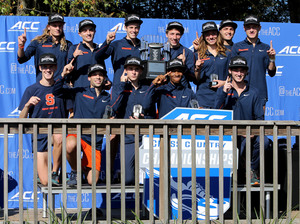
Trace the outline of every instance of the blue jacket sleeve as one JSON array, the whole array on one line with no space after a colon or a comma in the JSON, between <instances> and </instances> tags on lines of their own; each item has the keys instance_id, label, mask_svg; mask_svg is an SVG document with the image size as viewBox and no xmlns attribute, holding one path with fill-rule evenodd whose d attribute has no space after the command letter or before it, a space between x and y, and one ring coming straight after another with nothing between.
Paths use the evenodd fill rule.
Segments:
<instances>
[{"instance_id":1,"label":"blue jacket sleeve","mask_svg":"<svg viewBox=\"0 0 300 224\"><path fill-rule=\"evenodd\" d=\"M153 105L154 105L157 100L156 99L156 86L153 84L151 84L147 90L145 96L144 95L144 100L142 106L143 107L144 111L149 111Z\"/></svg>"},{"instance_id":2,"label":"blue jacket sleeve","mask_svg":"<svg viewBox=\"0 0 300 224\"><path fill-rule=\"evenodd\" d=\"M220 87L217 91L217 95L215 101L215 109L225 109L226 107L226 103L227 93L223 91L223 87Z\"/></svg>"},{"instance_id":3,"label":"blue jacket sleeve","mask_svg":"<svg viewBox=\"0 0 300 224\"><path fill-rule=\"evenodd\" d=\"M98 62L102 60L105 60L106 59L113 53L114 49L111 45L112 44L107 44L106 39L101 46L95 53L95 60Z\"/></svg>"},{"instance_id":4,"label":"blue jacket sleeve","mask_svg":"<svg viewBox=\"0 0 300 224\"><path fill-rule=\"evenodd\" d=\"M129 84L125 82L121 82L113 88L115 88L115 94L112 94L111 106L115 114L116 113L119 109L121 107L124 96L124 92L126 85L128 85Z\"/></svg>"},{"instance_id":5,"label":"blue jacket sleeve","mask_svg":"<svg viewBox=\"0 0 300 224\"><path fill-rule=\"evenodd\" d=\"M38 43L37 41L32 41L28 46L25 51L23 57L18 57L18 62L21 64L26 62L31 59L31 57L35 55L36 51L36 50Z\"/></svg>"}]
</instances>

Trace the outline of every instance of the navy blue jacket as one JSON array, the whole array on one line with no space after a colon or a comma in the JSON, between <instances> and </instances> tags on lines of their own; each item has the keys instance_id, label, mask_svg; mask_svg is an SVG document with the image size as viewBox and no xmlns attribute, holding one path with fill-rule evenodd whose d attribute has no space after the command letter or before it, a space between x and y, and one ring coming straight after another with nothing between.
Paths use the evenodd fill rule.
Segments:
<instances>
[{"instance_id":1,"label":"navy blue jacket","mask_svg":"<svg viewBox=\"0 0 300 224\"><path fill-rule=\"evenodd\" d=\"M28 46L25 51L25 53L23 57L18 57L18 62L21 64L26 62L31 59L32 56L34 56L34 62L36 70L36 81L39 82L42 78L42 74L40 70L39 69L39 59L41 55L47 53L51 53L55 55L57 59L57 69L54 75L54 80L58 79L62 73L63 69L67 62L68 49L71 47L72 43L69 41L67 41L67 50L65 51L61 51L60 48L60 43L56 44L52 43L52 38L53 37L49 36L46 42L43 43L36 40L32 41Z\"/></svg>"},{"instance_id":2,"label":"navy blue jacket","mask_svg":"<svg viewBox=\"0 0 300 224\"><path fill-rule=\"evenodd\" d=\"M115 113L117 114L117 118L122 118L129 119L132 114L134 105L138 104L142 105L145 99L144 98L145 95L147 90L148 90L149 86L145 85L140 85L138 89L135 89L129 81L125 82L120 82L115 88L116 93L113 97L112 102L112 107ZM144 114L144 118L147 119L154 119L155 117L155 110L154 103L147 111L143 110L142 113ZM133 143L134 141L134 135L126 135L125 138L125 142L128 143Z\"/></svg>"},{"instance_id":3,"label":"navy blue jacket","mask_svg":"<svg viewBox=\"0 0 300 224\"><path fill-rule=\"evenodd\" d=\"M103 90L97 98L97 96L94 88L87 87L67 88L63 88L64 79L60 79L56 81L53 90L53 94L56 96L62 96L66 98L70 98L74 97L74 118L102 118L105 111L105 107L110 104L110 94ZM101 148L103 139L103 135L97 135L96 142L96 147L99 151ZM82 139L86 142L91 145L91 135L82 135Z\"/></svg>"},{"instance_id":4,"label":"navy blue jacket","mask_svg":"<svg viewBox=\"0 0 300 224\"><path fill-rule=\"evenodd\" d=\"M232 52L232 57L239 55L245 57L247 60L248 66L249 68L248 75L246 78L251 86L253 86L259 90L259 96L263 99L268 99L268 95L266 79L266 71L268 68L270 62L267 52L270 48L270 46L262 42L258 39L254 48L251 42L246 39L245 40L237 43L233 45ZM268 70L268 74L272 77L276 74L276 69L274 70Z\"/></svg>"},{"instance_id":5,"label":"navy blue jacket","mask_svg":"<svg viewBox=\"0 0 300 224\"><path fill-rule=\"evenodd\" d=\"M217 74L219 80L226 80L228 72L228 67L230 59L230 52L226 50L226 57L220 54L215 57L208 51L206 53L207 57L204 61L203 67L201 68L200 77L200 81L196 83L197 87L196 96L200 107L209 108L213 108L214 106L216 96L217 88L210 88L209 84L210 82L210 75L213 74ZM196 53L196 58L198 58L198 56Z\"/></svg>"},{"instance_id":6,"label":"navy blue jacket","mask_svg":"<svg viewBox=\"0 0 300 224\"><path fill-rule=\"evenodd\" d=\"M159 118L163 117L165 115L172 110L177 107L191 107L189 102L193 99L196 99L194 92L190 89L180 84L181 85L173 85L170 81L169 83L162 86L155 88L157 87L153 84L150 86L146 93L143 105L144 109L147 110L152 105L156 102L157 102L159 114Z\"/></svg>"},{"instance_id":7,"label":"navy blue jacket","mask_svg":"<svg viewBox=\"0 0 300 224\"><path fill-rule=\"evenodd\" d=\"M87 87L91 84L88 80L88 68L89 66L97 63L105 66L104 59L100 57L96 61L95 55L97 51L99 52L106 46L99 48L98 44L94 44L94 51L92 52L88 46L84 43L80 42L79 50L83 50L83 55L79 55L73 63L74 67L72 73L68 75L73 83L74 87ZM78 44L71 46L68 53L68 63L74 58L73 54L76 49L78 45Z\"/></svg>"},{"instance_id":8,"label":"navy blue jacket","mask_svg":"<svg viewBox=\"0 0 300 224\"><path fill-rule=\"evenodd\" d=\"M185 72L184 71L184 75L182 78L181 83L186 87L190 87L190 86L189 82L194 80L195 75L194 72L195 60L195 56L193 52L189 49L180 44L178 47L172 48L170 49L171 59L171 60L176 58L181 54L183 53L183 49L185 49L185 55L186 59L185 64L187 68Z\"/></svg>"},{"instance_id":9,"label":"navy blue jacket","mask_svg":"<svg viewBox=\"0 0 300 224\"><path fill-rule=\"evenodd\" d=\"M107 45L106 40L101 47L102 49L102 46L106 48L107 49L104 53L101 49L101 51L96 51L95 55L96 61L99 57L105 59L111 56L111 60L114 71L113 86L117 85L120 81L120 78L124 70L124 66L126 58L130 56L134 56L140 58L140 50L139 52L140 45L140 41L138 38L137 41L138 44L135 47L132 42L124 37L125 38L115 41L114 41L109 45Z\"/></svg>"},{"instance_id":10,"label":"navy blue jacket","mask_svg":"<svg viewBox=\"0 0 300 224\"><path fill-rule=\"evenodd\" d=\"M257 89L251 86L251 88L247 83L246 89L238 96L237 91L233 88L227 93L223 91L223 87L218 88L217 97L215 105L215 109L224 109L233 110L233 120L264 120L264 114L262 102L259 97Z\"/></svg>"}]
</instances>

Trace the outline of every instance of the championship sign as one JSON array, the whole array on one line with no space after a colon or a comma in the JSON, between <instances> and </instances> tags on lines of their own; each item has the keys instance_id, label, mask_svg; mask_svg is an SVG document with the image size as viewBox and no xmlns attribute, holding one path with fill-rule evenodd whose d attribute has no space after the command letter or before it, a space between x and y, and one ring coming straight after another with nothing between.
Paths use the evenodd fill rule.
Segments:
<instances>
[{"instance_id":1,"label":"championship sign","mask_svg":"<svg viewBox=\"0 0 300 224\"><path fill-rule=\"evenodd\" d=\"M192 219L192 186L191 175L192 171L191 166L192 161L191 144L191 136L182 135L182 215L183 219ZM210 219L218 219L219 201L219 141L218 136L209 136L210 167ZM197 215L197 219L201 220L205 220L205 136L196 136L196 175ZM212 110L185 108L176 108L161 119L189 120L232 120L232 111L222 110ZM177 166L178 156L177 151L178 143L177 136L171 136L170 143L170 161L171 169L170 186L171 188L170 193L171 219L176 219L178 216L178 199ZM224 136L223 141L224 182L224 198L223 211L225 212L229 209L230 205L231 179L231 170L233 165L232 146L232 141L231 136ZM140 167L144 174L144 205L149 209L150 204L149 195L149 136L144 136L142 145L140 148ZM154 214L159 218L159 180L160 172L159 168L160 140L159 136L154 136L153 141L154 173Z\"/></svg>"}]
</instances>

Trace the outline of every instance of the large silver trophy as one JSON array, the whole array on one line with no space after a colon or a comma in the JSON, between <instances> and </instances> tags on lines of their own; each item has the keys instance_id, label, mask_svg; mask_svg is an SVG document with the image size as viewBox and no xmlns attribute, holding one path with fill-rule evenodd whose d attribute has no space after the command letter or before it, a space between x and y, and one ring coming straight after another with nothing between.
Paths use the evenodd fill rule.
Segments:
<instances>
[{"instance_id":1,"label":"large silver trophy","mask_svg":"<svg viewBox=\"0 0 300 224\"><path fill-rule=\"evenodd\" d=\"M144 35L141 40L140 57L141 59L144 63L144 67L143 78L150 79L154 79L159 75L164 75L166 72L166 62L170 60L170 44L165 37L153 35Z\"/></svg>"}]
</instances>

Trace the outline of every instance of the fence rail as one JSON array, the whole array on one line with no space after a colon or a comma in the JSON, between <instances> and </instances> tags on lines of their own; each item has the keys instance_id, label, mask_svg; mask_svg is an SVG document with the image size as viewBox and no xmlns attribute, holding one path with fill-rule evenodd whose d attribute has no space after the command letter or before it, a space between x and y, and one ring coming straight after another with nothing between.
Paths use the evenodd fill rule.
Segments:
<instances>
[{"instance_id":1,"label":"fence rail","mask_svg":"<svg viewBox=\"0 0 300 224\"><path fill-rule=\"evenodd\" d=\"M237 136L246 135L246 222L250 223L252 219L251 200L250 167L251 148L250 143L251 135L259 136L261 140L266 136L273 136L273 212L272 219L277 223L280 214L278 203L278 159L278 136L286 137L287 169L286 218L289 223L292 219L291 215L292 207L292 162L292 136L300 137L300 122L290 121L228 121L214 120L210 121L184 120L165 120L87 119L4 119L0 118L0 132L3 136L4 173L3 178L4 188L3 197L3 222L9 221L8 208L8 155L8 135L13 134L18 134L18 147L23 149L23 134L33 134L33 163L35 167L33 171L34 182L34 217L32 221L36 224L39 220L37 202L37 138L37 134L47 134L50 140L53 134L63 134L62 147L62 170L66 170L66 134L77 134L77 167L81 167L80 149L80 137L84 134L92 134L93 159L95 157L96 134L111 135L120 135L121 182L120 186L121 198L121 220L126 220L126 212L125 195L126 191L125 178L125 135L130 134L135 135L135 190L136 194L135 205L135 214L140 218L140 202L139 194L140 188L138 179L139 167L139 135L149 135L149 148L150 187L149 191L150 203L149 217L146 221L150 223L168 223L170 219L170 182L169 178L170 174L170 135L178 135L178 201L179 209L177 221L182 224L182 196L181 192L182 176L181 170L182 166L181 149L182 135L191 135L192 171L192 198L196 198L196 135L205 135L205 200L209 201L210 190L209 155L209 135L219 136L220 148L219 166L220 170L219 187L223 185L223 135L232 135L233 152L232 197L232 221L237 224L239 219L237 212L238 198L238 190L237 169L238 165L237 146ZM153 210L153 180L154 176L153 169L153 135L161 136L160 153L161 182L160 193L165 196L160 198L160 214L159 221L154 217ZM112 223L111 196L111 143L107 139L106 144L107 155L106 160L106 170L107 174L106 183L107 192L106 197L106 223ZM260 194L259 198L261 210L258 215L260 220L265 220L265 192L264 188L265 178L265 153L262 143L260 149ZM23 195L23 151L19 150L19 193ZM67 213L67 199L66 172L63 172L62 193L64 212ZM92 222L96 223L96 185L94 181L91 187L93 198ZM81 217L81 178L78 178L77 193L77 205L79 220ZM24 222L23 199L19 196L19 205L20 223ZM196 200L192 201L192 223L196 223L197 216L196 211ZM204 222L209 223L209 203L206 203ZM219 206L219 222L224 223L223 206ZM224 189L220 187L219 192L220 204L223 204ZM49 174L48 194L52 194L51 178ZM52 208L54 204L50 196L48 202L48 207ZM52 160L51 153L48 153L48 165ZM51 152L51 144L49 140L47 150ZM82 169L78 169L78 176L81 176ZM51 173L50 165L47 170ZM92 165L95 167L95 158ZM95 171L92 176L95 180ZM300 190L298 186L298 195Z\"/></svg>"}]
</instances>

